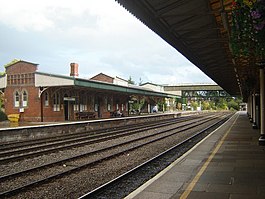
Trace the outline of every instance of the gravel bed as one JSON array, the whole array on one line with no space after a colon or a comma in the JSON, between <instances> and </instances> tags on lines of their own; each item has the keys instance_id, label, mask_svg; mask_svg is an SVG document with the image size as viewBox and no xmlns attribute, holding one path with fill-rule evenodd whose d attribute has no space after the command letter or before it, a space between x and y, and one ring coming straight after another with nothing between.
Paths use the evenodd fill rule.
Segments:
<instances>
[{"instance_id":1,"label":"gravel bed","mask_svg":"<svg viewBox=\"0 0 265 199\"><path fill-rule=\"evenodd\" d=\"M194 131L194 129L165 139L119 156L114 159L108 160L94 166L94 167L87 169L83 169L76 173L58 179L46 184L42 185L40 190L38 187L34 188L30 191L22 192L12 198L76 198L106 182L129 170L137 165L158 154L170 147L190 136ZM140 133L142 134L133 135L86 146L80 147L70 150L59 151L58 153L54 153L47 155L45 155L31 159L26 159L18 162L10 163L6 165L1 165L0 168L5 170L0 173L8 173L18 171L30 165L36 166L44 163L51 162L54 160L61 159L88 151L103 148L106 146L115 144L133 139L154 133L157 129L147 131ZM85 163L82 161L89 161L86 159L73 162L65 166L62 165L52 169L51 173L67 169ZM119 148L111 151L105 152L104 156L122 149L123 148ZM208 126L214 122L209 122L196 129L198 130ZM91 161L98 158L98 155L94 155L88 160ZM18 181L14 182L11 181L7 186L11 186L18 183ZM34 180L34 176L29 176L26 180ZM37 175L42 176L49 175L46 173L40 173ZM164 130L170 128L168 125L167 127L161 128ZM0 187L3 187L1 183Z\"/></svg>"},{"instance_id":2,"label":"gravel bed","mask_svg":"<svg viewBox=\"0 0 265 199\"><path fill-rule=\"evenodd\" d=\"M49 163L67 158L85 153L91 151L104 148L107 146L124 142L126 139L126 141L140 137L144 137L144 136L152 134L159 130L156 128L154 129L148 130L146 131L128 136L118 138L94 144L87 145L70 149L62 150L55 152L28 159L24 159L17 162L12 162L5 164L1 164L0 167L0 174L1 176L6 175L12 172L18 172L24 169L25 168L30 168L43 165L47 163ZM185 122L185 123L170 125L169 125L159 129L162 130L167 130L173 127L178 127L176 126L182 125L189 122Z\"/></svg>"},{"instance_id":3,"label":"gravel bed","mask_svg":"<svg viewBox=\"0 0 265 199\"><path fill-rule=\"evenodd\" d=\"M47 169L43 171L43 170L38 172L32 176L30 176L34 174L24 176L6 181L5 180L2 184L1 182L0 185L3 189L3 191L7 190L11 188L15 188L18 185L24 185L29 183L36 179L42 179L51 175L53 175L71 169L72 167L76 167L98 159L99 155L95 155L87 158L83 158L73 161L68 162L64 164L61 164L52 168ZM125 148L126 147L122 146L111 150L106 151L99 156L101 157L105 157L109 155L110 154L116 153L124 150ZM153 137L143 140L130 144L127 148L129 148L133 146L137 146L139 144L144 143L149 140L153 140L155 138ZM128 136L128 138L123 138L123 140L130 140L134 138L136 136ZM158 129L154 129L152 133L154 133L154 131L158 131ZM162 135L158 135L154 137L162 137ZM163 135L167 134L171 134L170 132L168 133L164 133ZM142 134L138 137L143 137L144 135Z\"/></svg>"}]
</instances>

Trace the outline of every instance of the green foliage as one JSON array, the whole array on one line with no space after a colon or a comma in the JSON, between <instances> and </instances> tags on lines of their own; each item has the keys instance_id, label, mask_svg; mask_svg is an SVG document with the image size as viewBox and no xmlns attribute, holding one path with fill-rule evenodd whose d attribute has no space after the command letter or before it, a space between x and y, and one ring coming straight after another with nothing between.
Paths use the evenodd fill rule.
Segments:
<instances>
[{"instance_id":1,"label":"green foliage","mask_svg":"<svg viewBox=\"0 0 265 199\"><path fill-rule=\"evenodd\" d=\"M217 109L220 110L228 110L227 102L225 98L217 98L216 105Z\"/></svg>"},{"instance_id":2,"label":"green foliage","mask_svg":"<svg viewBox=\"0 0 265 199\"><path fill-rule=\"evenodd\" d=\"M144 106L146 102L144 98L139 101L135 101L132 105L132 109L135 110L139 110L137 111L141 112L141 110Z\"/></svg>"},{"instance_id":3,"label":"green foliage","mask_svg":"<svg viewBox=\"0 0 265 199\"><path fill-rule=\"evenodd\" d=\"M232 51L234 55L239 57L243 55L244 56L248 56L253 55L257 57L263 57L265 54L265 42L264 38L265 30L265 14L264 16L265 8L265 1L249 0L233 0L231 7L231 23L232 21L231 30L231 35L230 42Z\"/></svg>"},{"instance_id":4,"label":"green foliage","mask_svg":"<svg viewBox=\"0 0 265 199\"><path fill-rule=\"evenodd\" d=\"M4 112L0 110L0 121L4 121L7 120L7 116Z\"/></svg>"},{"instance_id":5,"label":"green foliage","mask_svg":"<svg viewBox=\"0 0 265 199\"><path fill-rule=\"evenodd\" d=\"M210 110L217 110L217 108L214 101L210 101L209 103L210 107Z\"/></svg>"},{"instance_id":6,"label":"green foliage","mask_svg":"<svg viewBox=\"0 0 265 199\"><path fill-rule=\"evenodd\" d=\"M134 85L135 85L135 81L133 81L131 76L129 76L128 83Z\"/></svg>"},{"instance_id":7,"label":"green foliage","mask_svg":"<svg viewBox=\"0 0 265 199\"><path fill-rule=\"evenodd\" d=\"M229 110L239 110L240 108L239 104L240 102L240 101L232 99L233 100L231 100L227 103Z\"/></svg>"},{"instance_id":8,"label":"green foliage","mask_svg":"<svg viewBox=\"0 0 265 199\"><path fill-rule=\"evenodd\" d=\"M157 103L158 107L158 111L166 111L167 107L167 105L164 100L162 101L160 101Z\"/></svg>"},{"instance_id":9,"label":"green foliage","mask_svg":"<svg viewBox=\"0 0 265 199\"><path fill-rule=\"evenodd\" d=\"M191 107L194 109L192 110L197 110L198 105L199 106L197 101L193 101L192 103L191 101Z\"/></svg>"},{"instance_id":10,"label":"green foliage","mask_svg":"<svg viewBox=\"0 0 265 199\"><path fill-rule=\"evenodd\" d=\"M10 62L4 65L5 68L15 63L21 61L17 59L15 59Z\"/></svg>"},{"instance_id":11,"label":"green foliage","mask_svg":"<svg viewBox=\"0 0 265 199\"><path fill-rule=\"evenodd\" d=\"M240 103L242 103L242 99L240 98L232 98L234 97L226 98L222 98L218 97L220 98L215 98L211 100L204 100L200 99L201 103L202 110L239 110L240 108ZM199 105L198 106L199 101L192 101L191 104L190 104L194 111L195 110L196 110ZM183 98L183 102L187 101L187 99L185 98Z\"/></svg>"},{"instance_id":12,"label":"green foliage","mask_svg":"<svg viewBox=\"0 0 265 199\"><path fill-rule=\"evenodd\" d=\"M0 95L0 112L4 107L4 96L2 92Z\"/></svg>"},{"instance_id":13,"label":"green foliage","mask_svg":"<svg viewBox=\"0 0 265 199\"><path fill-rule=\"evenodd\" d=\"M212 108L210 102L208 101L202 101L202 110L210 110Z\"/></svg>"}]
</instances>

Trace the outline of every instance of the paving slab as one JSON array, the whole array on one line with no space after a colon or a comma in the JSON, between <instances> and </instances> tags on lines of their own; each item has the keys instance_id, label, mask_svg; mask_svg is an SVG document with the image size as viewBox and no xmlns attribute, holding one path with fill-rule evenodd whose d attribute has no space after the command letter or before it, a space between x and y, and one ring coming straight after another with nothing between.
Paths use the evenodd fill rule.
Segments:
<instances>
[{"instance_id":1,"label":"paving slab","mask_svg":"<svg viewBox=\"0 0 265 199\"><path fill-rule=\"evenodd\" d=\"M169 199L182 198L197 199L201 198L206 199L210 198L235 199L239 198L242 199L247 198L256 199L265 198L265 147L258 145L259 130L252 128L252 124L249 121L246 112L237 112L232 118L193 148L152 179L126 197L126 199L134 198L135 199Z\"/></svg>"}]
</instances>

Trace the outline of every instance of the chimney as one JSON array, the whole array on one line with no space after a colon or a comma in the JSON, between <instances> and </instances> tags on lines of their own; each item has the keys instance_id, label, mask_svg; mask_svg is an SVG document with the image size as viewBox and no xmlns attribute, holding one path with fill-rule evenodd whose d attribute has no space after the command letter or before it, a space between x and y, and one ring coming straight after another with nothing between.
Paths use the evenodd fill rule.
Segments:
<instances>
[{"instance_id":1,"label":"chimney","mask_svg":"<svg viewBox=\"0 0 265 199\"><path fill-rule=\"evenodd\" d=\"M71 63L70 66L71 67L70 70L70 76L77 77L79 75L78 72L78 64L76 63Z\"/></svg>"}]
</instances>

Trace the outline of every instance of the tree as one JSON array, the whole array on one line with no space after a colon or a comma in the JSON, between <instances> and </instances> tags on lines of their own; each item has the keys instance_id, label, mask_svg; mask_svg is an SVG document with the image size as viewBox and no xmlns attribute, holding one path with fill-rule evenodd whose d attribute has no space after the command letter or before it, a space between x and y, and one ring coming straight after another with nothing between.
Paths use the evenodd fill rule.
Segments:
<instances>
[{"instance_id":1,"label":"tree","mask_svg":"<svg viewBox=\"0 0 265 199\"><path fill-rule=\"evenodd\" d=\"M240 108L240 103L243 101L241 99L237 98L231 98L228 102L227 104L230 111L231 110L239 110Z\"/></svg>"},{"instance_id":2,"label":"tree","mask_svg":"<svg viewBox=\"0 0 265 199\"><path fill-rule=\"evenodd\" d=\"M135 85L135 81L133 81L131 76L129 76L128 83L134 85Z\"/></svg>"},{"instance_id":3,"label":"tree","mask_svg":"<svg viewBox=\"0 0 265 199\"><path fill-rule=\"evenodd\" d=\"M210 105L209 101L202 101L202 110L210 110L211 108L211 103Z\"/></svg>"},{"instance_id":4,"label":"tree","mask_svg":"<svg viewBox=\"0 0 265 199\"><path fill-rule=\"evenodd\" d=\"M226 110L228 110L227 102L226 99L222 98L219 98L216 103L217 109Z\"/></svg>"},{"instance_id":5,"label":"tree","mask_svg":"<svg viewBox=\"0 0 265 199\"><path fill-rule=\"evenodd\" d=\"M192 101L191 104L191 108L192 106L193 110L197 110L198 105L199 106L197 101Z\"/></svg>"},{"instance_id":6,"label":"tree","mask_svg":"<svg viewBox=\"0 0 265 199\"><path fill-rule=\"evenodd\" d=\"M140 76L139 81L139 87L142 83L143 81Z\"/></svg>"},{"instance_id":7,"label":"tree","mask_svg":"<svg viewBox=\"0 0 265 199\"><path fill-rule=\"evenodd\" d=\"M143 99L142 97L142 99L135 101L132 105L132 109L134 110L138 110L139 112L140 113L146 102L144 97Z\"/></svg>"}]
</instances>

